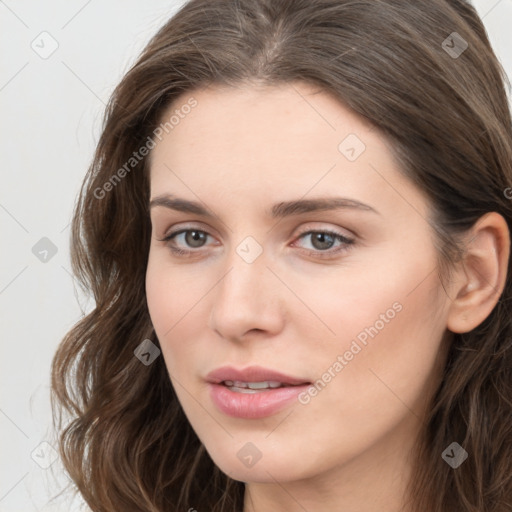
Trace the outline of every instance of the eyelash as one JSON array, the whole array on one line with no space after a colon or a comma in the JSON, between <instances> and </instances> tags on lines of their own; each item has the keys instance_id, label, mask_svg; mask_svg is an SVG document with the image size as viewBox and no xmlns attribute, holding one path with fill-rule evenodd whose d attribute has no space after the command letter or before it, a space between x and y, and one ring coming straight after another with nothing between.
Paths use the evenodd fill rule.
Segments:
<instances>
[{"instance_id":1,"label":"eyelash","mask_svg":"<svg viewBox=\"0 0 512 512\"><path fill-rule=\"evenodd\" d=\"M355 240L348 238L340 233L334 231L324 230L309 230L300 234L297 239L299 239L308 235L319 234L328 235L343 243L343 245L334 250L328 249L323 251L319 250L305 250L310 255L322 258L329 258L341 252L348 250L355 242ZM180 234L194 231L208 235L210 234L205 231L193 228L189 228L187 229L181 229L170 233L160 241L170 242L168 244L169 249L176 255L186 257L198 252L200 250L184 250L177 247L174 244L173 238Z\"/></svg>"}]
</instances>

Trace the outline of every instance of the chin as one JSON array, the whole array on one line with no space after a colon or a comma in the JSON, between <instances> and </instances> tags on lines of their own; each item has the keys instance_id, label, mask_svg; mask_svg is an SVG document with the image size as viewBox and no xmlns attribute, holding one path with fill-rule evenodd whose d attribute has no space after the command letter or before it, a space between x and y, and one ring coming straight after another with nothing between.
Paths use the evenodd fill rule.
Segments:
<instances>
[{"instance_id":1,"label":"chin","mask_svg":"<svg viewBox=\"0 0 512 512\"><path fill-rule=\"evenodd\" d=\"M231 478L238 481L260 483L270 483L292 481L308 477L311 469L305 464L304 458L300 455L300 451L295 453L287 453L283 450L272 447L264 447L262 442L258 444L263 448L259 451L255 445L248 441L240 443L233 443L223 449L218 444L213 451L207 450L216 466L224 473ZM230 449L234 444L242 446L234 450Z\"/></svg>"}]
</instances>

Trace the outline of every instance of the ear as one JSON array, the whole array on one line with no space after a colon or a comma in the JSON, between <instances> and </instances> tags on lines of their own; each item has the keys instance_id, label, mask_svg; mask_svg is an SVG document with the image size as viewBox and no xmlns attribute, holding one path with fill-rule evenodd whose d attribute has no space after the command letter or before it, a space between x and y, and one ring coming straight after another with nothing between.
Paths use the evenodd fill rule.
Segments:
<instances>
[{"instance_id":1,"label":"ear","mask_svg":"<svg viewBox=\"0 0 512 512\"><path fill-rule=\"evenodd\" d=\"M454 333L461 333L468 332L480 325L489 315L497 303L505 287L510 250L510 233L505 219L499 214L494 211L481 217L472 228L465 239L465 254L455 275L452 289L454 298L448 312L447 328Z\"/></svg>"}]
</instances>

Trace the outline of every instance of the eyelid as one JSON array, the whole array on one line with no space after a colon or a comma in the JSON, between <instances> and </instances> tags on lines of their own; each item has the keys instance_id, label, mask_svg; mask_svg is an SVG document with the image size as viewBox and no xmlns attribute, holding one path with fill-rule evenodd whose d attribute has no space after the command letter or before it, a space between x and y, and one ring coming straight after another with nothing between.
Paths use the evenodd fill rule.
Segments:
<instances>
[{"instance_id":1,"label":"eyelid","mask_svg":"<svg viewBox=\"0 0 512 512\"><path fill-rule=\"evenodd\" d=\"M335 234L344 238L352 240L358 236L353 232L345 228L333 227L326 227L325 223L319 222L315 223L323 225L320 227L310 225L314 223L306 223L306 227L301 229L295 237L299 237L307 233L315 232L327 232Z\"/></svg>"},{"instance_id":2,"label":"eyelid","mask_svg":"<svg viewBox=\"0 0 512 512\"><path fill-rule=\"evenodd\" d=\"M163 235L161 241L168 237L169 235L176 234L182 231L193 230L201 231L206 233L211 236L214 236L211 231L215 232L215 230L210 226L199 221L192 221L189 223L178 223L176 228L174 224L172 227L165 230Z\"/></svg>"}]
</instances>

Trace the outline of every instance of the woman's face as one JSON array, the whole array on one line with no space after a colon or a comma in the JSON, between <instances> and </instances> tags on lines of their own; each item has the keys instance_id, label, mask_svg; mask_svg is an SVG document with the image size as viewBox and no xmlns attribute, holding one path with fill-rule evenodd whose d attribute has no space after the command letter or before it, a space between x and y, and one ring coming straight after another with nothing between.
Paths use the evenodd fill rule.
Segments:
<instances>
[{"instance_id":1,"label":"woman's face","mask_svg":"<svg viewBox=\"0 0 512 512\"><path fill-rule=\"evenodd\" d=\"M172 382L187 418L216 464L231 477L246 482L288 482L332 474L335 469L373 465L403 456L413 445L427 398L445 362L438 355L443 345L449 301L438 278L432 227L428 223L428 202L421 192L400 174L383 137L331 96L300 83L272 88L209 88L182 95L164 117L164 122L175 115L151 154L152 236L146 282L149 311Z\"/></svg>"}]
</instances>

